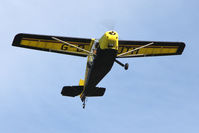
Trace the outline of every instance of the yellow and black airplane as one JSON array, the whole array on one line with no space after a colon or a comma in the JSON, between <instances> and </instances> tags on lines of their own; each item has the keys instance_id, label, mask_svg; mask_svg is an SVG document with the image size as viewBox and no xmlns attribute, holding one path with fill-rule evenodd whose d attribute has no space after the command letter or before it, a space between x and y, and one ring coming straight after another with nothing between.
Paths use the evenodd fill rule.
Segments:
<instances>
[{"instance_id":1,"label":"yellow and black airplane","mask_svg":"<svg viewBox=\"0 0 199 133\"><path fill-rule=\"evenodd\" d=\"M118 32L112 31L107 31L99 40L95 39L79 38L68 37L50 36L43 35L25 34L21 33L16 35L13 42L13 46L21 47L50 52L54 52L64 54L79 56L83 57L87 57L87 64L85 76L85 80L80 80L79 86L67 86L63 87L61 94L64 96L68 96L73 97L80 95L80 97L83 103L83 108L85 108L86 97L91 97L104 96L105 88L100 87L96 87L97 85L103 78L111 69L114 62L116 62L127 70L129 65L128 63L124 64L117 60L117 58L143 57L152 56L180 55L181 55L185 47L185 43L181 42L169 42L147 41L137 41L119 40Z\"/></svg>"}]
</instances>

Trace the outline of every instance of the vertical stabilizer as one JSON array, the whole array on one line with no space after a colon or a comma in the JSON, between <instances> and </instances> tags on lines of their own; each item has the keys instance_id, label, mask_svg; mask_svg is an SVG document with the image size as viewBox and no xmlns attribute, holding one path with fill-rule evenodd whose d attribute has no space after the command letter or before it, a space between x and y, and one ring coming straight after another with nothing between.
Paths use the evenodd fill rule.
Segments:
<instances>
[{"instance_id":1,"label":"vertical stabilizer","mask_svg":"<svg viewBox=\"0 0 199 133\"><path fill-rule=\"evenodd\" d=\"M80 79L79 84L79 86L84 86L84 80L82 79Z\"/></svg>"}]
</instances>

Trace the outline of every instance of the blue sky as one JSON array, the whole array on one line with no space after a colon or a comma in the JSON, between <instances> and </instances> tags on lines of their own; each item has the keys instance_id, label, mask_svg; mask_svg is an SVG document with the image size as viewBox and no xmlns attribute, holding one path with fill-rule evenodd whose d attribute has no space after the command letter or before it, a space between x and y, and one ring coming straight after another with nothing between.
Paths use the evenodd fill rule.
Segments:
<instances>
[{"instance_id":1,"label":"blue sky","mask_svg":"<svg viewBox=\"0 0 199 133\"><path fill-rule=\"evenodd\" d=\"M199 2L195 0L166 0L116 0L93 0L75 1L59 0L55 1L49 0L37 0L33 1L21 0L7 0L1 1L0 8L1 25L0 26L1 46L0 59L1 63L0 68L0 132L5 133L19 133L23 132L34 133L42 133L46 132L51 133L74 133L78 132L89 133L93 132L100 133L120 132L155 133L174 133L178 132L185 133L199 133L199 92L198 51L199 19L198 8ZM99 85L99 86L108 88L103 98L89 98L86 109L82 110L82 104L79 98L70 98L61 96L60 92L63 86L72 85L77 85L80 78L84 78L84 74L86 65L86 58L44 52L12 47L12 41L15 35L21 32L28 33L78 37L95 38L100 38L104 32L113 28L120 34L120 39L131 40L176 41L183 41L187 44L183 56L158 57L123 59L119 60L123 62L128 62L130 66L128 71L124 71L119 65L115 64L110 72Z\"/></svg>"}]
</instances>

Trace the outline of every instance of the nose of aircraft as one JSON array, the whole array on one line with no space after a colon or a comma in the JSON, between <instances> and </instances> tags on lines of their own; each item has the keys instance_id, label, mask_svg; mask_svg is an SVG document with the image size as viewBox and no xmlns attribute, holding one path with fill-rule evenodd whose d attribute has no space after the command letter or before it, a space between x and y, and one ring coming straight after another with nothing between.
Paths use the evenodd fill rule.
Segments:
<instances>
[{"instance_id":1,"label":"nose of aircraft","mask_svg":"<svg viewBox=\"0 0 199 133\"><path fill-rule=\"evenodd\" d=\"M113 31L108 31L106 35L108 43L108 46L109 48L114 47L114 44L115 46L118 40L118 36L117 32Z\"/></svg>"},{"instance_id":2,"label":"nose of aircraft","mask_svg":"<svg viewBox=\"0 0 199 133\"><path fill-rule=\"evenodd\" d=\"M118 35L117 32L113 31L110 31L106 32L106 35L107 39L112 40L117 40L118 39Z\"/></svg>"},{"instance_id":3,"label":"nose of aircraft","mask_svg":"<svg viewBox=\"0 0 199 133\"><path fill-rule=\"evenodd\" d=\"M108 31L107 33L106 31L106 36L109 37L113 38L118 39L118 35L117 32L113 31Z\"/></svg>"},{"instance_id":4,"label":"nose of aircraft","mask_svg":"<svg viewBox=\"0 0 199 133\"><path fill-rule=\"evenodd\" d=\"M113 49L118 50L118 33L114 31L107 31L102 37L99 41L100 47L102 49Z\"/></svg>"},{"instance_id":5,"label":"nose of aircraft","mask_svg":"<svg viewBox=\"0 0 199 133\"><path fill-rule=\"evenodd\" d=\"M111 35L115 35L117 34L113 31L110 31L109 34Z\"/></svg>"}]
</instances>

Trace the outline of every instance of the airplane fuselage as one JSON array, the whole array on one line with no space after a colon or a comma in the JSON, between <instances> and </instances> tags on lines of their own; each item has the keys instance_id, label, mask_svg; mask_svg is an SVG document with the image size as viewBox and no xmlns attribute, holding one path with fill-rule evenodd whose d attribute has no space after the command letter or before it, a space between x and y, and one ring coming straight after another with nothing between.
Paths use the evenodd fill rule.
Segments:
<instances>
[{"instance_id":1,"label":"airplane fuselage","mask_svg":"<svg viewBox=\"0 0 199 133\"><path fill-rule=\"evenodd\" d=\"M84 90L80 96L82 100L84 100L87 93L92 93L93 90L96 86L111 69L114 63L115 59L117 55L118 47L118 35L116 32L112 31L108 31L103 35L99 41L99 42L94 43L91 49L91 52L93 52L96 54L88 56L86 71L85 77Z\"/></svg>"}]
</instances>

